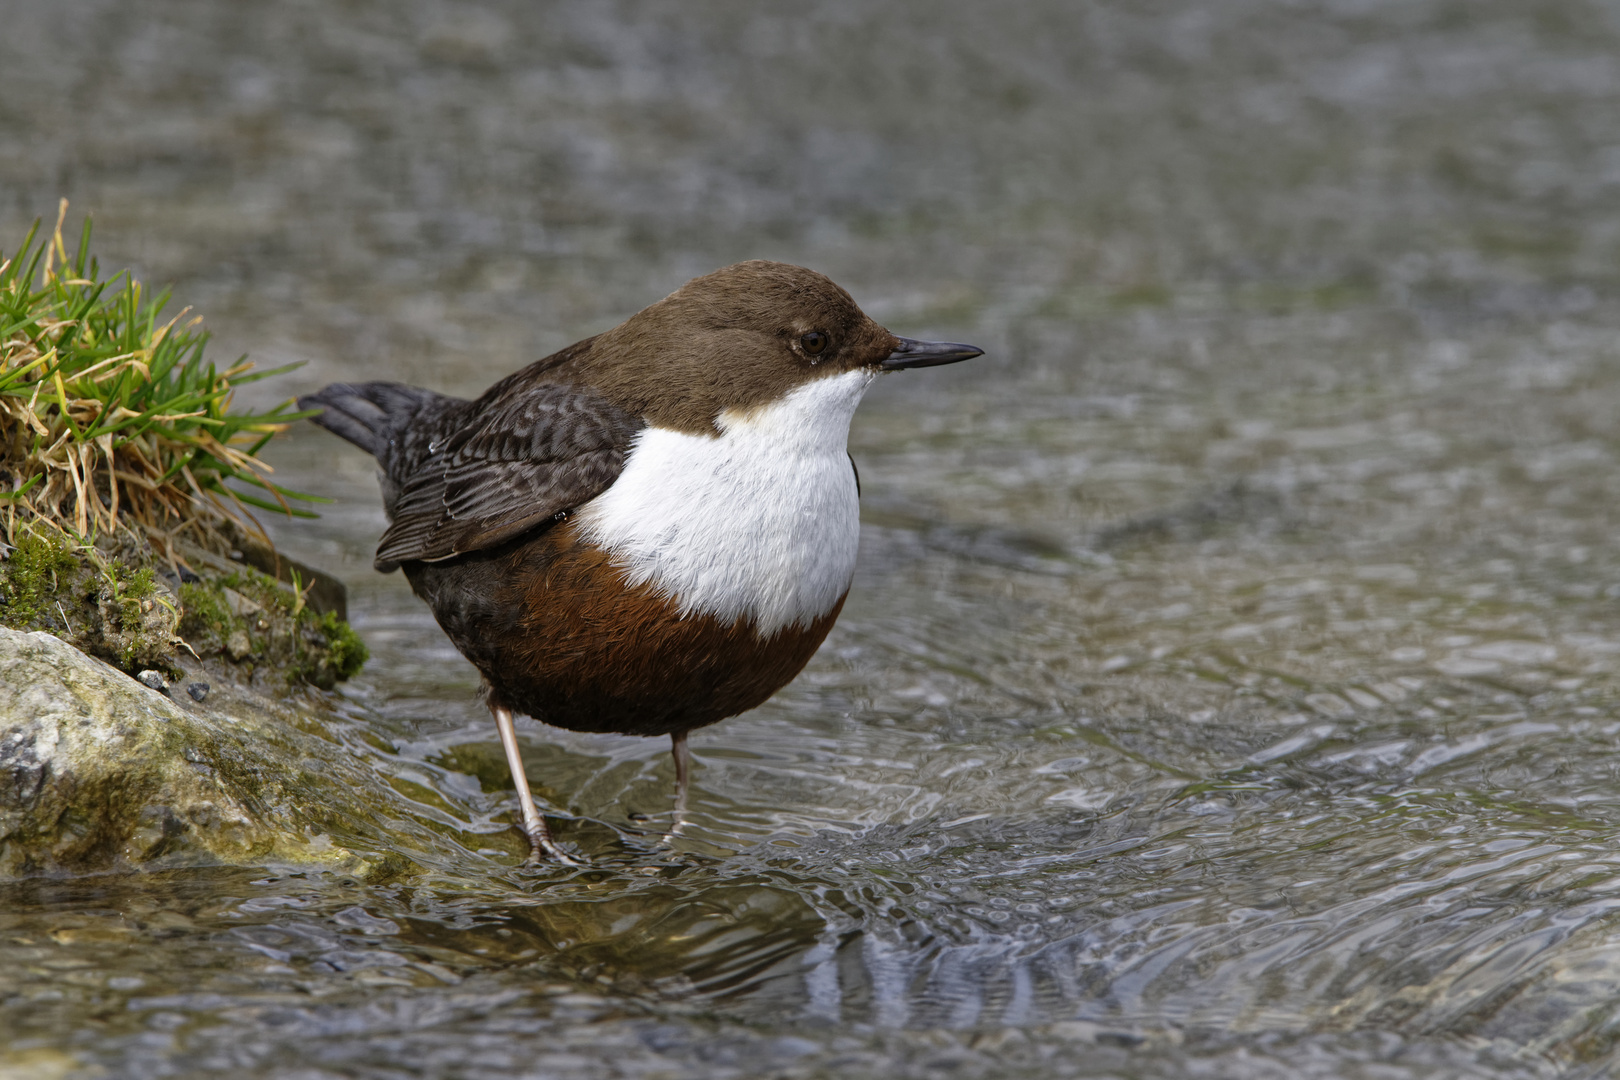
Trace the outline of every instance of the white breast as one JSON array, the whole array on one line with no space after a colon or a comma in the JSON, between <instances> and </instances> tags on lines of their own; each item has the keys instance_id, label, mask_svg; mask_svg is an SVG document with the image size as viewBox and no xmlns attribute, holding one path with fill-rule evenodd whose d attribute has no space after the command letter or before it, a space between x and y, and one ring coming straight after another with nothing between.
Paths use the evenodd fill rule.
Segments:
<instances>
[{"instance_id":1,"label":"white breast","mask_svg":"<svg viewBox=\"0 0 1620 1080\"><path fill-rule=\"evenodd\" d=\"M577 520L587 540L609 551L632 585L649 584L676 603L683 614L709 614L727 622L747 617L763 637L794 624L805 625L830 611L849 587L855 566L859 529L857 488L846 446L851 416L876 373L855 371L817 380L795 390L774 404L745 412L728 411L718 418L719 437L648 427L639 434L614 485L580 510Z\"/></svg>"}]
</instances>

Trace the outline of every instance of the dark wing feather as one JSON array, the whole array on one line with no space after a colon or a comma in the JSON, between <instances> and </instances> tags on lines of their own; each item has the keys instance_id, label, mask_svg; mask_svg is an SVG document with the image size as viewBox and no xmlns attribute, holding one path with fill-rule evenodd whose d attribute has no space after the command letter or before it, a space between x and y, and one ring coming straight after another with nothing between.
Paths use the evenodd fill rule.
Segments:
<instances>
[{"instance_id":1,"label":"dark wing feather","mask_svg":"<svg viewBox=\"0 0 1620 1080\"><path fill-rule=\"evenodd\" d=\"M580 506L610 486L622 469L625 453L642 422L588 389L559 383L521 389L469 412L459 427L443 436L402 482L391 525L380 541L375 562L379 570L390 570L407 561L436 560L497 545Z\"/></svg>"}]
</instances>

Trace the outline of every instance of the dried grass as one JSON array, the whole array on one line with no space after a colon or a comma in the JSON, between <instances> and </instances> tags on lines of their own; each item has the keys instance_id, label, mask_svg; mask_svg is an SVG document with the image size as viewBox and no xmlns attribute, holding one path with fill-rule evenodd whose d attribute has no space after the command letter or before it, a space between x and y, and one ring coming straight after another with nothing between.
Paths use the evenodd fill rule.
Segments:
<instances>
[{"instance_id":1,"label":"dried grass","mask_svg":"<svg viewBox=\"0 0 1620 1080\"><path fill-rule=\"evenodd\" d=\"M18 529L41 523L82 541L126 532L154 544L172 563L177 539L217 551L227 548L232 524L263 535L249 507L313 517L293 503L318 501L271 482L271 468L255 456L272 436L303 415L290 400L263 414L232 411L234 389L289 369L253 373L245 358L221 372L202 357L208 336L187 309L164 321L167 291L149 297L126 270L100 281L97 262L89 257L90 225L87 220L71 256L61 231L68 204L63 199L55 230L40 243L38 221L14 254L0 250L0 523L8 545L17 541Z\"/></svg>"}]
</instances>

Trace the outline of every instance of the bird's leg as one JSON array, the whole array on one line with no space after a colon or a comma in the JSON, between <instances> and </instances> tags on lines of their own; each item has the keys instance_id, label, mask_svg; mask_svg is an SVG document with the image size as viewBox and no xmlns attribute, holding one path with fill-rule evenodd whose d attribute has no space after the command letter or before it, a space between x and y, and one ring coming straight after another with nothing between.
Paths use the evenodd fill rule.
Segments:
<instances>
[{"instance_id":1,"label":"bird's leg","mask_svg":"<svg viewBox=\"0 0 1620 1080\"><path fill-rule=\"evenodd\" d=\"M691 759L687 741L687 733L683 731L672 734L672 755L675 764L676 778L676 788L672 826L668 836L673 837L682 833L684 826L688 795Z\"/></svg>"},{"instance_id":2,"label":"bird's leg","mask_svg":"<svg viewBox=\"0 0 1620 1080\"><path fill-rule=\"evenodd\" d=\"M553 839L546 821L538 812L528 784L516 737L512 712L504 707L490 705L519 799L523 821L523 829L531 844L530 862L539 862L544 855L567 865L578 865L577 861L561 850Z\"/></svg>"}]
</instances>

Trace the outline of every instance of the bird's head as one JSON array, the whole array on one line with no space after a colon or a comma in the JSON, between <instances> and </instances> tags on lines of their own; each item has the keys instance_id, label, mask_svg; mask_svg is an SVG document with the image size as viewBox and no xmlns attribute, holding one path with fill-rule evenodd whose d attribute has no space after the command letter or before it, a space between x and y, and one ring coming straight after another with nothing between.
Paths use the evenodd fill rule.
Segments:
<instances>
[{"instance_id":1,"label":"bird's head","mask_svg":"<svg viewBox=\"0 0 1620 1080\"><path fill-rule=\"evenodd\" d=\"M716 420L727 410L750 410L779 400L803 385L856 371L869 374L957 362L982 354L975 346L899 338L867 316L844 290L821 273L788 264L756 260L735 264L697 278L593 340L588 361L592 383L611 400L644 416L653 424L696 432L715 430Z\"/></svg>"}]
</instances>

